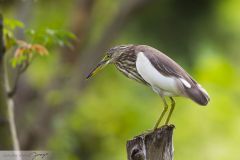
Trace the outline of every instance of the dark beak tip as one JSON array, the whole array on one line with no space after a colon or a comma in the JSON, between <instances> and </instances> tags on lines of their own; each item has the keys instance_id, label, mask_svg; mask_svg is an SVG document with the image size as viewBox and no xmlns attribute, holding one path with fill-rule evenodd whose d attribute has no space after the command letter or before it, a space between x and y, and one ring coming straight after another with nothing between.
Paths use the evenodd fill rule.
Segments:
<instances>
[{"instance_id":1,"label":"dark beak tip","mask_svg":"<svg viewBox=\"0 0 240 160\"><path fill-rule=\"evenodd\" d=\"M100 67L106 63L107 61L106 60L104 61L99 62L95 68L86 76L86 80L88 80L95 74L94 71L95 73L98 68L99 70L99 66Z\"/></svg>"},{"instance_id":2,"label":"dark beak tip","mask_svg":"<svg viewBox=\"0 0 240 160\"><path fill-rule=\"evenodd\" d=\"M91 74L90 74L86 76L86 80L89 80L91 76Z\"/></svg>"}]
</instances>

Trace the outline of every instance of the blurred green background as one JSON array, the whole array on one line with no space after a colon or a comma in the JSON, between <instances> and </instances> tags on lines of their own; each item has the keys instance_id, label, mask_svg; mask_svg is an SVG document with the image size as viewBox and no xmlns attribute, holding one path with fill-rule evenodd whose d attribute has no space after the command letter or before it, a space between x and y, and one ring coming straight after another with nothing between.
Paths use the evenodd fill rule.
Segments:
<instances>
[{"instance_id":1,"label":"blurred green background","mask_svg":"<svg viewBox=\"0 0 240 160\"><path fill-rule=\"evenodd\" d=\"M239 160L240 138L240 44L240 1L236 0L148 0L0 0L0 10L5 18L14 18L23 22L27 28L39 30L48 28L69 30L78 36L77 40L72 42L74 48L50 48L51 53L48 57L36 59L21 79L19 83L19 88L15 99L17 128L22 150L52 150L57 159L86 160L119 160L126 159L125 141L153 127L162 110L162 101L151 89L126 78L112 66L108 67L89 81L85 81L85 76L103 55L107 48L120 44L147 44L160 50L172 58L187 70L210 94L211 100L207 107L202 107L185 98L175 98L177 105L170 122L176 126L174 133L174 159L179 160ZM19 39L25 39L22 29L15 33Z\"/></svg>"}]
</instances>

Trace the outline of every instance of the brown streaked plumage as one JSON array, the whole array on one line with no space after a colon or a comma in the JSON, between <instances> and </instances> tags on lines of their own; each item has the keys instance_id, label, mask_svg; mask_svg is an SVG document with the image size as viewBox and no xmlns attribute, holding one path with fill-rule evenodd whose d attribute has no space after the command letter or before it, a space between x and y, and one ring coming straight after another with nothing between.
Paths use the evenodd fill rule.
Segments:
<instances>
[{"instance_id":1,"label":"brown streaked plumage","mask_svg":"<svg viewBox=\"0 0 240 160\"><path fill-rule=\"evenodd\" d=\"M119 71L129 78L151 87L154 91L160 95L163 100L164 104L164 109L159 119L155 126L155 130L157 128L166 111L167 111L168 106L166 102L165 97L170 97L172 103L170 111L165 124L167 124L170 118L174 108L175 103L172 97L176 96L180 96L187 97L191 99L197 103L201 105L207 105L210 99L206 91L186 72L183 68L170 58L158 50L152 47L145 45L134 45L122 45L111 48L107 53L105 57L100 63L97 68L92 71L87 78L91 77L98 69L110 63L114 64Z\"/></svg>"}]
</instances>

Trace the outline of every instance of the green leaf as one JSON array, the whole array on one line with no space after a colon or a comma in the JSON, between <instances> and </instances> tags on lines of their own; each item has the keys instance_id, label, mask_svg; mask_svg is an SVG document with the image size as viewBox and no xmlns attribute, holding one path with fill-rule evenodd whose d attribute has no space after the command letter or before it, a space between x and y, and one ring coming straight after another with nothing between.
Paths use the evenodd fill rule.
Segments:
<instances>
[{"instance_id":1,"label":"green leaf","mask_svg":"<svg viewBox=\"0 0 240 160\"><path fill-rule=\"evenodd\" d=\"M33 30L26 30L26 32L25 32L28 37L29 41L32 43L37 43L41 44L45 46L51 47L56 46L67 46L72 47L69 41L71 40L75 40L77 39L75 35L72 33L64 30L60 30L47 28L45 30L41 30L37 31Z\"/></svg>"},{"instance_id":2,"label":"green leaf","mask_svg":"<svg viewBox=\"0 0 240 160\"><path fill-rule=\"evenodd\" d=\"M16 45L16 40L14 36L13 31L12 31L8 29L4 28L3 32L4 34L4 38L6 49L8 49L15 45Z\"/></svg>"},{"instance_id":3,"label":"green leaf","mask_svg":"<svg viewBox=\"0 0 240 160\"><path fill-rule=\"evenodd\" d=\"M19 28L24 28L24 24L22 22L15 19L13 19L5 18L4 21L4 27L7 28L11 29L12 30L16 30L14 29L18 27Z\"/></svg>"}]
</instances>

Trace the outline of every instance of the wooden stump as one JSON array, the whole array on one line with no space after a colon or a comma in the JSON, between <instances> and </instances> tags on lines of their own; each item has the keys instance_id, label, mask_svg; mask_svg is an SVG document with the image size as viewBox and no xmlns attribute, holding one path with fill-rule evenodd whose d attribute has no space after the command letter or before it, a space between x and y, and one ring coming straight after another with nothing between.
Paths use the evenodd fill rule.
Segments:
<instances>
[{"instance_id":1,"label":"wooden stump","mask_svg":"<svg viewBox=\"0 0 240 160\"><path fill-rule=\"evenodd\" d=\"M127 146L126 144L127 150L128 160L173 160L173 147L172 140L174 125L166 125L154 131L142 134L135 137L131 140L127 141Z\"/></svg>"}]
</instances>

